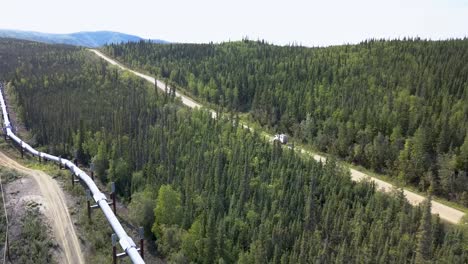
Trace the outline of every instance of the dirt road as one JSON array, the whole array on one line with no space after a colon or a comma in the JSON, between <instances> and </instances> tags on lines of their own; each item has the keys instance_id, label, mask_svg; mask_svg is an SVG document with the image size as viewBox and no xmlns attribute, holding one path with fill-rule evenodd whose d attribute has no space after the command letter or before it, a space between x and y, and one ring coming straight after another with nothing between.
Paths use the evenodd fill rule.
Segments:
<instances>
[{"instance_id":1,"label":"dirt road","mask_svg":"<svg viewBox=\"0 0 468 264\"><path fill-rule=\"evenodd\" d=\"M29 176L37 183L42 197L39 197L44 206L44 213L50 224L54 232L54 236L63 251L63 258L59 263L80 264L84 264L84 258L81 251L79 242L65 201L64 194L58 185L56 181L42 171L30 169L25 167L11 159L2 152L0 152L0 166L11 168Z\"/></svg>"},{"instance_id":2,"label":"dirt road","mask_svg":"<svg viewBox=\"0 0 468 264\"><path fill-rule=\"evenodd\" d=\"M109 63L113 65L117 66L123 70L126 70L144 79L153 84L157 83L157 87L163 91L165 91L166 88L164 83L159 80L157 80L153 77L137 72L126 67L114 60L108 57L99 51L93 49L89 49L98 56L105 60ZM187 106L191 108L200 108L203 106L190 98L181 94L180 93L176 91L175 95L182 100L182 103ZM209 111L212 113L213 118L217 117L216 116L216 112L212 110ZM170 86L168 86L168 89L170 89Z\"/></svg>"},{"instance_id":3,"label":"dirt road","mask_svg":"<svg viewBox=\"0 0 468 264\"><path fill-rule=\"evenodd\" d=\"M461 219L465 214L461 211L432 200L432 214L439 214L440 218L451 223L459 223ZM164 91L166 87L164 83L152 77L127 68L111 58L96 50L91 49L90 51L94 52L98 56L110 63L130 72L154 84L157 82L157 86ZM378 190L388 191L393 189L393 185L363 173L354 169L350 168L351 178L355 181L359 181L365 179L367 179L375 182ZM425 197L410 191L404 190L407 199L411 204L415 205L424 201ZM180 98L185 105L191 108L199 108L203 106L188 97L176 92L176 96ZM298 152L305 153L317 160L325 161L326 157L299 148L295 148ZM210 109L210 111L214 119L216 116L216 112ZM245 128L252 130L252 128L245 124L240 124Z\"/></svg>"},{"instance_id":4,"label":"dirt road","mask_svg":"<svg viewBox=\"0 0 468 264\"><path fill-rule=\"evenodd\" d=\"M431 213L439 215L441 219L455 224L460 222L462 218L465 214L461 211L451 207L445 205L436 201L432 201L432 206ZM391 184L376 178L370 176L362 172L352 168L350 168L350 172L352 180L355 181L369 180L372 181L376 184L376 188L380 191L386 192L390 192L394 190L394 186ZM405 189L403 191L405 196L409 203L413 205L417 205L425 200L425 197ZM326 157L309 152L302 149L300 151L304 153L308 154L314 158L315 160L324 162L326 161Z\"/></svg>"}]
</instances>

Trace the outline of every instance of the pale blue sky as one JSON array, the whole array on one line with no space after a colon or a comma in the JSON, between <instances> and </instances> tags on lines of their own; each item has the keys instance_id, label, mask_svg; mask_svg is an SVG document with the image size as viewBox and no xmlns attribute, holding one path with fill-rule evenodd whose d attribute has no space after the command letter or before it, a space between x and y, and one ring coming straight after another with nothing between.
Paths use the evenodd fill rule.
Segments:
<instances>
[{"instance_id":1,"label":"pale blue sky","mask_svg":"<svg viewBox=\"0 0 468 264\"><path fill-rule=\"evenodd\" d=\"M186 1L180 0L154 1L144 0L82 0L76 1L54 0L0 0L0 28L30 30L51 33L69 33L79 31L112 30L132 34L147 38L158 38L176 42L200 42L238 40L247 35L251 39L263 39L277 44L300 43L308 46L356 43L369 38L401 38L407 36L436 39L442 39L468 36L468 0L324 0L320 1L286 0L281 1L271 0L235 0L231 1L199 0Z\"/></svg>"}]
</instances>

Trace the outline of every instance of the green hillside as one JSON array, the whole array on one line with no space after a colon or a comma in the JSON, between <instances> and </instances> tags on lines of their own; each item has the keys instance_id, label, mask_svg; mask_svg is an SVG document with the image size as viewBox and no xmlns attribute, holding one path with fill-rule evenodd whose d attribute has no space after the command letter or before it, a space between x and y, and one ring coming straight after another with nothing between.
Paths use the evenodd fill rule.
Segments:
<instances>
[{"instance_id":1,"label":"green hillside","mask_svg":"<svg viewBox=\"0 0 468 264\"><path fill-rule=\"evenodd\" d=\"M468 206L468 63L468 40L428 41L415 39L389 41L371 40L355 45L348 45L320 48L309 48L293 46L280 47L259 42L246 41L217 44L185 44L159 45L148 43L132 43L121 45L110 45L103 48L106 53L133 67L142 69L185 89L194 96L204 101L221 105L228 111L247 112L256 121L269 129L288 133L304 143L311 144L317 149L334 155L345 160L388 175L403 183L417 187L421 191L435 194Z\"/></svg>"},{"instance_id":2,"label":"green hillside","mask_svg":"<svg viewBox=\"0 0 468 264\"><path fill-rule=\"evenodd\" d=\"M46 46L30 43L23 46L0 41L0 50L24 48L35 52L15 64L14 76L9 81L8 94L20 107L20 115L34 136L35 145L66 157L76 154L82 164L94 163L98 178L104 182L115 181L120 200L128 201L133 224L144 225L148 239L154 239L158 254L168 261L179 263L380 263L436 262L463 263L468 262L468 248L463 226L443 226L438 217L431 217L429 202L417 207L410 206L398 190L392 195L377 192L372 184L352 182L347 172L332 161L323 164L297 156L294 152L266 142L258 135L242 128L230 120L214 120L208 111L186 109L169 95L155 92L155 88L129 74L120 72L94 57L86 50ZM101 240L98 250L108 250L110 246Z\"/></svg>"}]
</instances>

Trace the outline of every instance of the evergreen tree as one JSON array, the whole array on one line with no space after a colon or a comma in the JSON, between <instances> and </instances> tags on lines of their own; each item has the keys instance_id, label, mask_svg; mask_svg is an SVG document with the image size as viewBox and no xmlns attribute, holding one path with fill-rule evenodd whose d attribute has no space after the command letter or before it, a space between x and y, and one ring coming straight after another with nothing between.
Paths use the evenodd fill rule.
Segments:
<instances>
[{"instance_id":1,"label":"evergreen tree","mask_svg":"<svg viewBox=\"0 0 468 264\"><path fill-rule=\"evenodd\" d=\"M426 263L432 259L432 255L431 251L432 247L432 238L431 205L431 196L429 196L422 205L422 216L418 230L417 238L418 242L416 250L416 258L415 263Z\"/></svg>"}]
</instances>

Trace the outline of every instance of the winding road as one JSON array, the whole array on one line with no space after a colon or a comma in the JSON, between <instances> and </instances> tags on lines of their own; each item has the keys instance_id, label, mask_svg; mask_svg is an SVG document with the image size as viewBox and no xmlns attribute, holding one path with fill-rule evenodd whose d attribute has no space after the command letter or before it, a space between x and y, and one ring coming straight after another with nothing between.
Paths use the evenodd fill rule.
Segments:
<instances>
[{"instance_id":1,"label":"winding road","mask_svg":"<svg viewBox=\"0 0 468 264\"><path fill-rule=\"evenodd\" d=\"M56 181L52 179L52 177L41 171L27 168L23 166L7 156L2 152L0 152L0 166L10 168L18 171L32 178L39 188L41 195L44 199L44 211L45 215L50 222L54 233L54 236L61 249L63 249L63 258L60 263L79 264L83 264L85 263L77 236L65 201L65 197L63 192L58 185Z\"/></svg>"},{"instance_id":2,"label":"winding road","mask_svg":"<svg viewBox=\"0 0 468 264\"><path fill-rule=\"evenodd\" d=\"M436 201L432 201L432 213L440 215L440 218L448 222L455 224L459 223L465 214L461 211L443 204ZM157 84L157 87L164 91L165 91L165 83L152 77L128 68L111 58L99 51L94 49L89 50L101 58L105 60L109 63L118 67L123 70L128 71L144 79L153 84ZM390 192L396 188L391 184L376 178L370 176L357 170L350 168L350 172L352 180L356 181L369 180L375 182L376 187L379 191ZM426 197L423 196L405 189L404 188L404 193L407 199L411 204L416 205L424 201ZM180 98L183 104L191 108L199 108L203 107L201 104L186 96L176 92L176 97ZM326 162L326 157L307 151L301 148L296 148L297 151L309 155L318 161ZM217 114L214 110L210 110L213 118L216 118ZM252 130L252 128L245 124L240 124L245 128Z\"/></svg>"}]
</instances>

